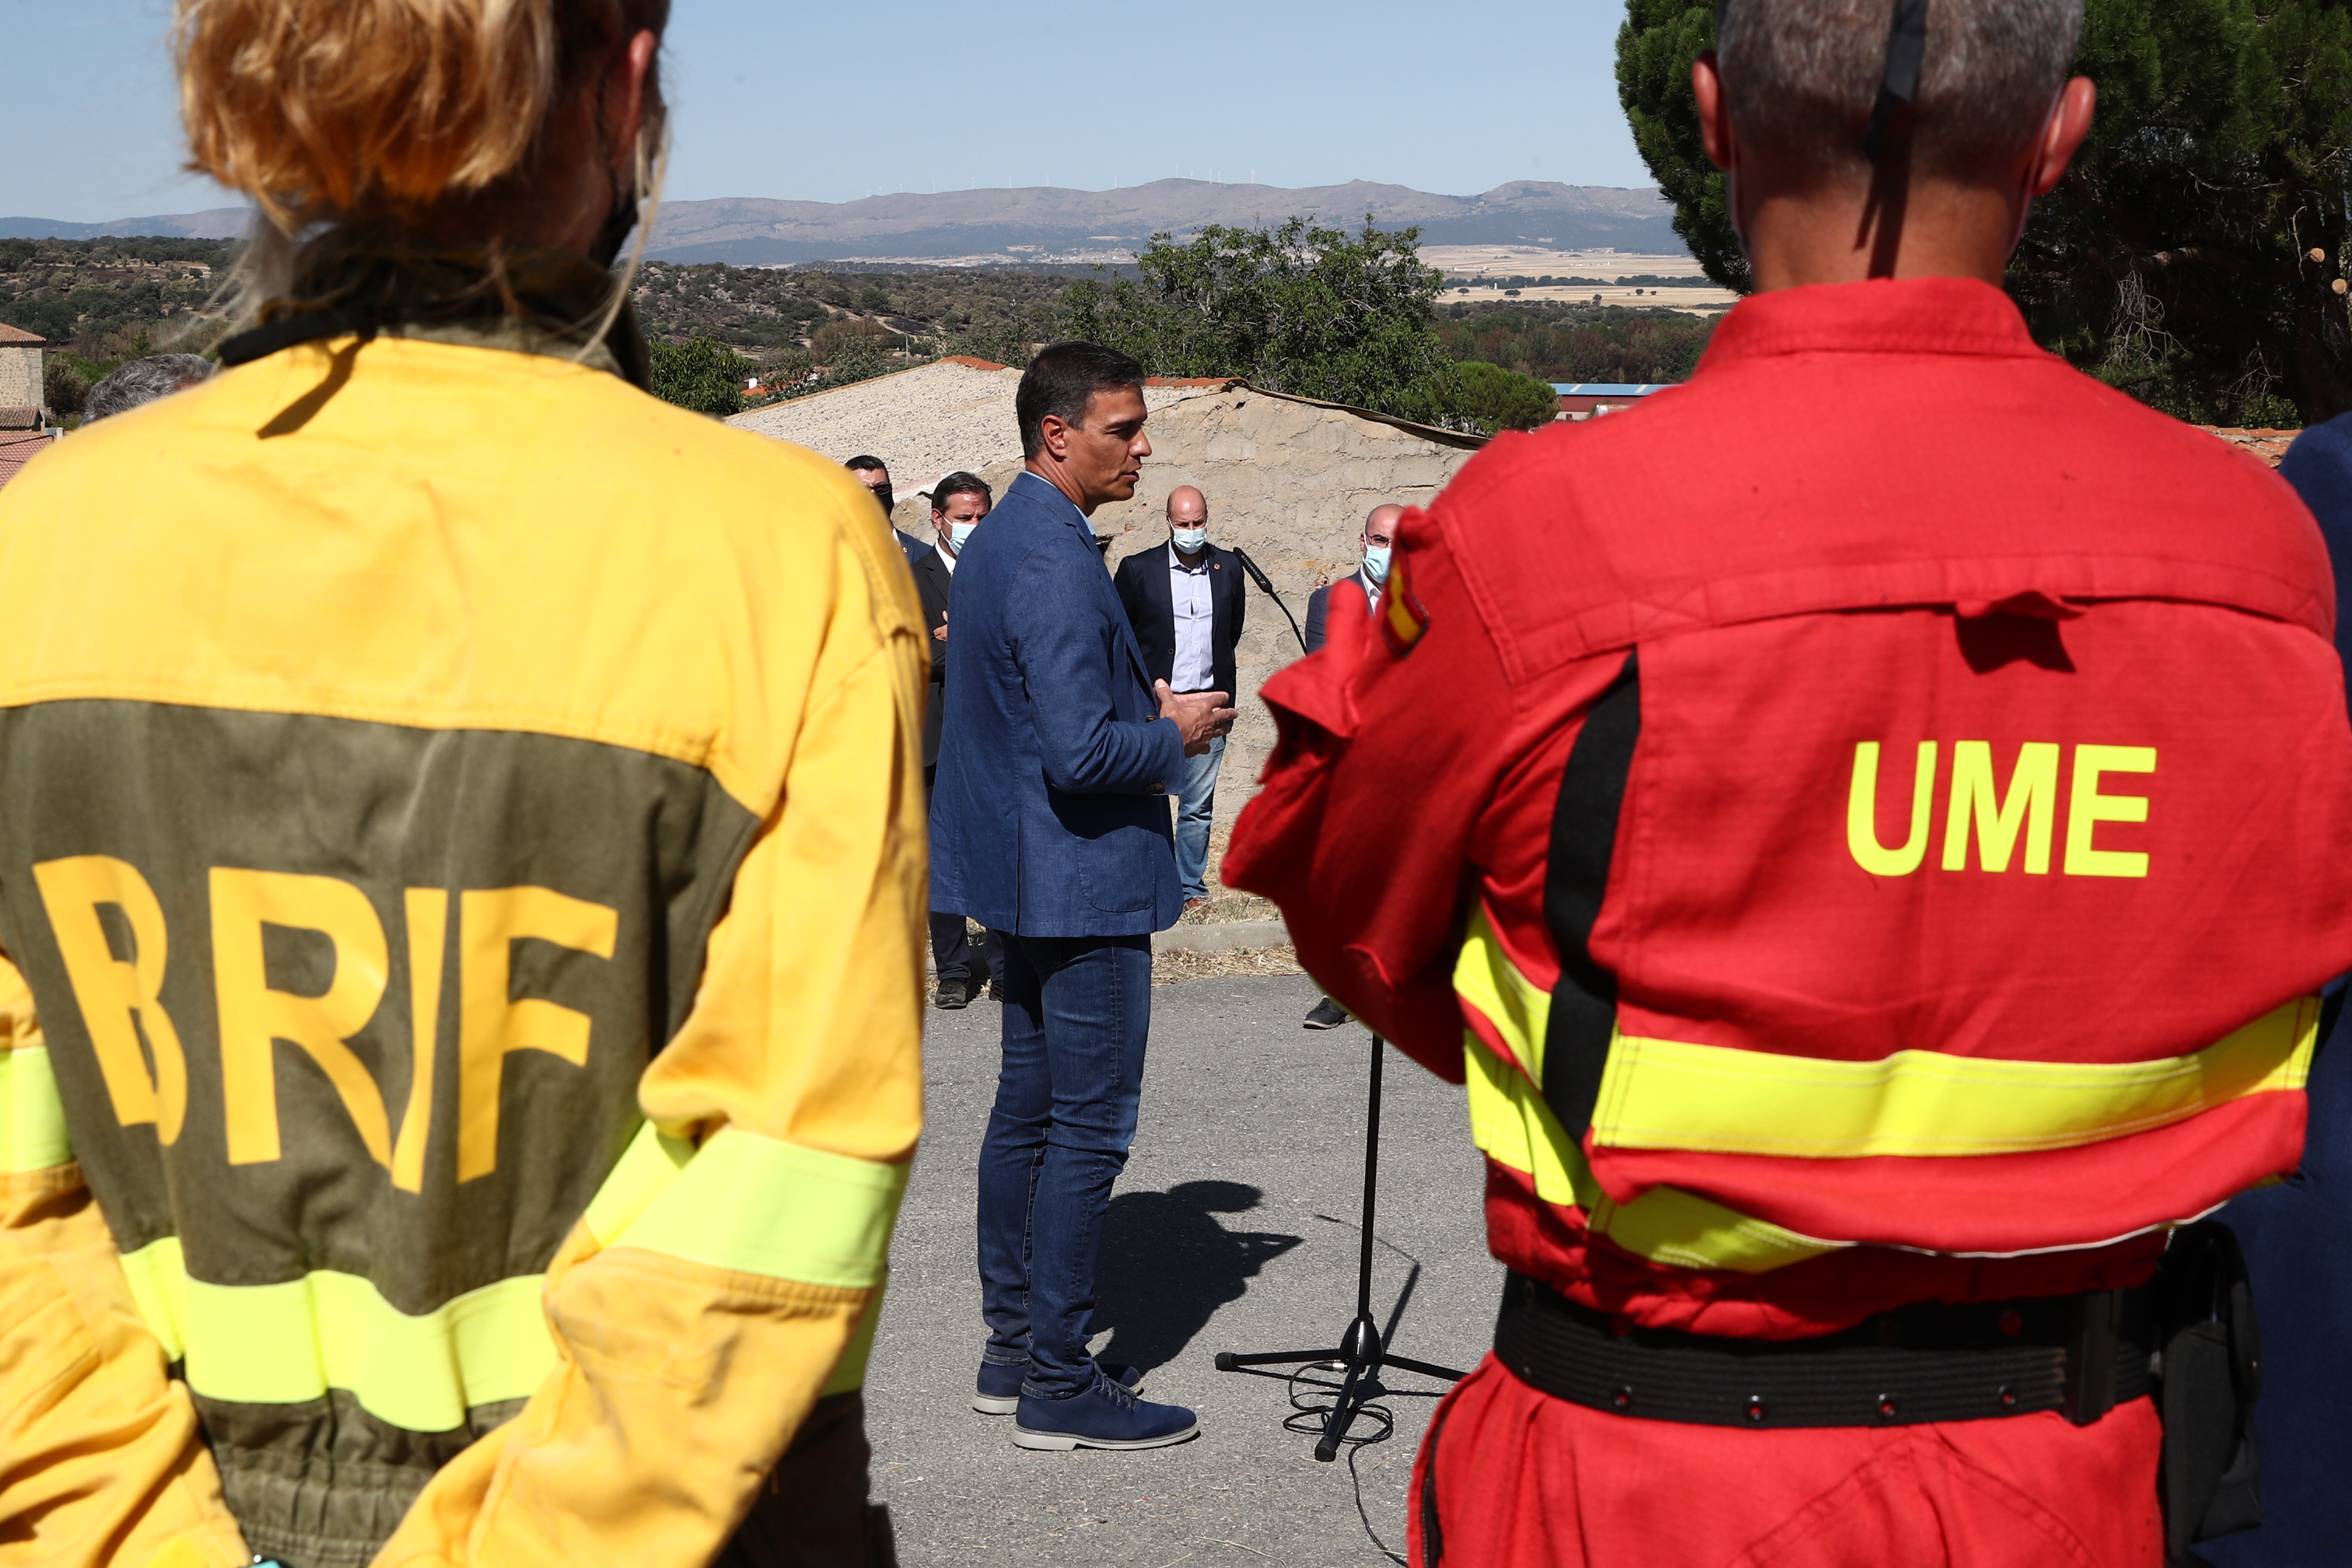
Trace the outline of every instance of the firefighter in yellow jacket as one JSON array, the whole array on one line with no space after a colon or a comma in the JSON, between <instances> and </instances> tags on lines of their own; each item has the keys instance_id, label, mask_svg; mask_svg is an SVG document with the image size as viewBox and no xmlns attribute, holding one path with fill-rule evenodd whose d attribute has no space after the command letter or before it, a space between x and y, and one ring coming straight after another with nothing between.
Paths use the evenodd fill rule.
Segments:
<instances>
[{"instance_id":1,"label":"firefighter in yellow jacket","mask_svg":"<svg viewBox=\"0 0 2352 1568\"><path fill-rule=\"evenodd\" d=\"M632 223L660 116L653 67L666 1L181 0L179 57L195 164L260 199L271 220L250 263L259 324L226 343L216 379L70 439L26 470L0 507L0 1564L288 1565L837 1563L887 1560L887 1531L866 1507L859 1388L920 1109L919 1029L925 848L919 752L925 647L910 583L869 497L837 466L665 405L643 392L645 351L605 270Z\"/></svg>"}]
</instances>

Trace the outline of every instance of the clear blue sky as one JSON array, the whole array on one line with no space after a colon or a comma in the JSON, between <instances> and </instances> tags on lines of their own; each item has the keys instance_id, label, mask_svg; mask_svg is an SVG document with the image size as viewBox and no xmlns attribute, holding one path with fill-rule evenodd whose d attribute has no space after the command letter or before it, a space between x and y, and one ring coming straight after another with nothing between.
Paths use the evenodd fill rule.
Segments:
<instances>
[{"instance_id":1,"label":"clear blue sky","mask_svg":"<svg viewBox=\"0 0 2352 1568\"><path fill-rule=\"evenodd\" d=\"M1296 186L1367 179L1467 195L1520 177L1619 186L1648 184L1616 102L1612 60L1623 0L1494 0L1470 8L1383 0L1208 0L1108 6L1012 5L1003 0L875 0L814 6L768 0L675 0L667 57L677 121L669 195L850 200L880 191L1044 184L1097 189L1176 174ZM0 214L86 222L229 205L226 192L184 175L166 51L168 0L0 0L9 83L1 98Z\"/></svg>"}]
</instances>

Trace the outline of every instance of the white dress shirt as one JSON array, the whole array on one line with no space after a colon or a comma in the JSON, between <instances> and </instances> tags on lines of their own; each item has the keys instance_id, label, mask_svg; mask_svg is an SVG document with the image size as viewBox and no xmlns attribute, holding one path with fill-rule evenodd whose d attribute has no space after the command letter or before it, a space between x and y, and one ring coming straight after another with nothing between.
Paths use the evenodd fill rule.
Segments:
<instances>
[{"instance_id":1,"label":"white dress shirt","mask_svg":"<svg viewBox=\"0 0 2352 1568\"><path fill-rule=\"evenodd\" d=\"M1168 548L1175 649L1171 680L1171 689L1180 693L1211 689L1213 679L1213 612L1207 548L1202 550L1196 564L1188 565L1171 542Z\"/></svg>"}]
</instances>

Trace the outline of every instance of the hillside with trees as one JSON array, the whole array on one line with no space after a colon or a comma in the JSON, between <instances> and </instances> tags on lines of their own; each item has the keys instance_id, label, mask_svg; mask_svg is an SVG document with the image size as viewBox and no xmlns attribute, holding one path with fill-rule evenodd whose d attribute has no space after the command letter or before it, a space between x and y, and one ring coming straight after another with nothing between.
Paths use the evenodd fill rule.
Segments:
<instances>
[{"instance_id":1,"label":"hillside with trees","mask_svg":"<svg viewBox=\"0 0 2352 1568\"><path fill-rule=\"evenodd\" d=\"M33 331L61 346L93 348L109 334L192 325L235 260L236 242L167 237L90 240L0 239L0 322Z\"/></svg>"},{"instance_id":2,"label":"hillside with trees","mask_svg":"<svg viewBox=\"0 0 2352 1568\"><path fill-rule=\"evenodd\" d=\"M656 390L683 405L721 415L744 405L744 383L757 376L756 400L822 391L950 353L1019 365L1040 342L1097 334L1134 351L1155 374L1241 376L1264 386L1472 431L1536 422L1542 382L1675 380L1686 376L1711 329L1707 321L1669 311L1518 300L1482 289L1476 299L1445 296L1438 273L1419 261L1412 230L1344 232L1296 219L1268 229L1211 229L1181 244L1164 236L1138 266L1077 281L1048 273L946 268L811 270L647 262L633 283L632 305L656 352ZM51 406L74 412L83 392L128 356L184 345L202 352L224 329L213 300L236 258L236 242L184 239L0 240L0 320L50 338Z\"/></svg>"},{"instance_id":3,"label":"hillside with trees","mask_svg":"<svg viewBox=\"0 0 2352 1568\"><path fill-rule=\"evenodd\" d=\"M861 272L813 271L650 261L641 269L633 290L633 304L648 336L675 340L700 338L729 344L756 355L802 345L817 350L816 363L845 334L888 338L893 347L997 359L1025 358L1028 345L1051 336L1056 301L1067 281L1061 277L1013 271L940 268ZM836 329L832 338L817 341L829 325Z\"/></svg>"},{"instance_id":4,"label":"hillside with trees","mask_svg":"<svg viewBox=\"0 0 2352 1568\"><path fill-rule=\"evenodd\" d=\"M1677 383L1689 377L1712 334L1717 317L1698 317L1673 310L1545 302L1449 305L1435 327L1449 359L1496 363L1548 383Z\"/></svg>"},{"instance_id":5,"label":"hillside with trees","mask_svg":"<svg viewBox=\"0 0 2352 1568\"><path fill-rule=\"evenodd\" d=\"M167 350L204 351L225 329L213 300L237 255L236 242L183 238L120 238L73 240L0 239L0 321L38 334L55 346L44 358L45 403L72 423L89 387L128 359Z\"/></svg>"}]
</instances>

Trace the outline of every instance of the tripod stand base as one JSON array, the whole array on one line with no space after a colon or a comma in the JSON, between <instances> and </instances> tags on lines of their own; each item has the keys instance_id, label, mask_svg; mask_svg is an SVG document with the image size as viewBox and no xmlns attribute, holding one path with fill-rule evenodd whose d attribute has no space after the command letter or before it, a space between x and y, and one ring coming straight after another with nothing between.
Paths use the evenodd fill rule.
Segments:
<instances>
[{"instance_id":1,"label":"tripod stand base","mask_svg":"<svg viewBox=\"0 0 2352 1568\"><path fill-rule=\"evenodd\" d=\"M1446 1381L1460 1382L1465 1374L1435 1365L1388 1355L1379 1326L1370 1313L1377 1203L1383 1042L1377 1033L1371 1037L1365 1138L1362 1202L1357 1289L1358 1313L1335 1350L1240 1353L1221 1352L1214 1358L1217 1371L1231 1372L1272 1365L1328 1363L1345 1368L1345 1375L1313 1454L1318 1461L1332 1462L1358 1410L1389 1392L1379 1380L1384 1367L1392 1367Z\"/></svg>"},{"instance_id":2,"label":"tripod stand base","mask_svg":"<svg viewBox=\"0 0 2352 1568\"><path fill-rule=\"evenodd\" d=\"M1344 1379L1313 1452L1317 1461L1332 1462L1357 1412L1372 1400L1391 1392L1379 1381L1381 1370L1391 1367L1445 1381L1460 1382L1465 1373L1432 1364L1388 1354L1376 1324L1366 1315L1350 1325L1342 1346L1325 1350L1242 1353L1219 1352L1213 1362L1218 1372L1233 1372L1265 1366L1327 1363L1346 1368Z\"/></svg>"}]
</instances>

